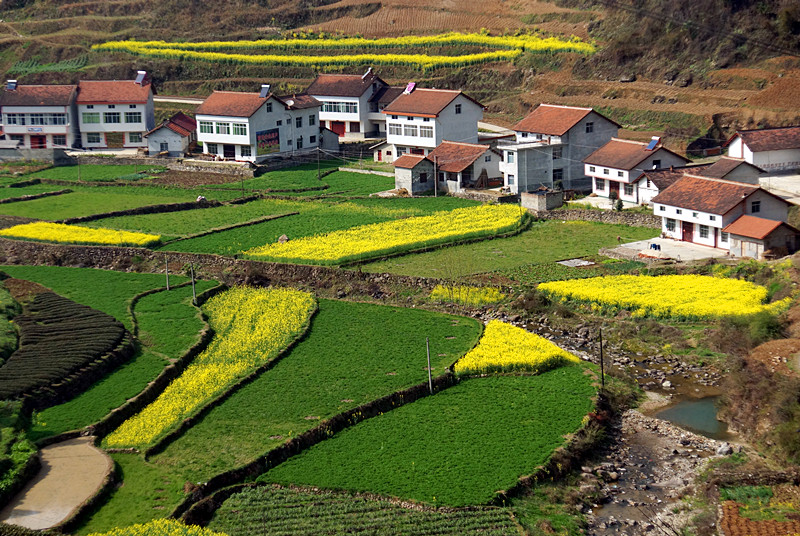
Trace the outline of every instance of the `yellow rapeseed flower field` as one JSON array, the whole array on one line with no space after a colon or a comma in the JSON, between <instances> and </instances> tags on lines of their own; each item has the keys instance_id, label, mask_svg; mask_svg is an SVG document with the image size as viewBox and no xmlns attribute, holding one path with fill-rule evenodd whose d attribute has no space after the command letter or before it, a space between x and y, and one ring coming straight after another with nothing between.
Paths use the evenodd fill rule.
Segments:
<instances>
[{"instance_id":1,"label":"yellow rapeseed flower field","mask_svg":"<svg viewBox=\"0 0 800 536\"><path fill-rule=\"evenodd\" d=\"M704 319L735 316L746 316L764 311L779 312L787 308L791 299L787 298L771 304L765 304L767 297L767 288L742 280L699 275L638 276L620 275L584 279L541 283L538 289L562 301L573 300L590 304L593 310L604 313L614 313L622 309L631 310L636 317L691 319Z\"/></svg>"},{"instance_id":2,"label":"yellow rapeseed flower field","mask_svg":"<svg viewBox=\"0 0 800 536\"><path fill-rule=\"evenodd\" d=\"M316 304L311 294L291 289L258 289L246 287L237 287L214 297L203 307L216 334L207 349L195 358L182 375L175 379L156 400L105 438L106 447L145 447L181 421L195 413L213 399L223 393L232 384L266 363L282 351L307 325Z\"/></svg>"},{"instance_id":3,"label":"yellow rapeseed flower field","mask_svg":"<svg viewBox=\"0 0 800 536\"><path fill-rule=\"evenodd\" d=\"M444 301L476 306L500 302L506 296L497 289L490 287L473 287L465 286L437 285L431 292L430 299L436 301Z\"/></svg>"},{"instance_id":4,"label":"yellow rapeseed flower field","mask_svg":"<svg viewBox=\"0 0 800 536\"><path fill-rule=\"evenodd\" d=\"M227 536L225 533L213 531L207 528L193 525L186 525L174 519L157 519L147 523L141 524L137 524L121 528L116 528L104 533L93 533L88 536Z\"/></svg>"},{"instance_id":5,"label":"yellow rapeseed flower field","mask_svg":"<svg viewBox=\"0 0 800 536\"><path fill-rule=\"evenodd\" d=\"M524 214L516 205L484 205L439 212L429 215L360 226L345 230L256 247L244 252L247 256L284 262L323 264L339 264L460 240L500 234L516 230L523 224Z\"/></svg>"},{"instance_id":6,"label":"yellow rapeseed flower field","mask_svg":"<svg viewBox=\"0 0 800 536\"><path fill-rule=\"evenodd\" d=\"M91 228L46 222L35 222L15 226L0 230L0 236L18 239L77 244L88 244L147 247L159 243L161 236L155 235L101 228Z\"/></svg>"},{"instance_id":7,"label":"yellow rapeseed flower field","mask_svg":"<svg viewBox=\"0 0 800 536\"><path fill-rule=\"evenodd\" d=\"M540 373L571 363L579 363L579 358L541 337L525 330L494 319L488 323L479 344L456 363L453 370L457 374L474 374L522 371Z\"/></svg>"}]
</instances>

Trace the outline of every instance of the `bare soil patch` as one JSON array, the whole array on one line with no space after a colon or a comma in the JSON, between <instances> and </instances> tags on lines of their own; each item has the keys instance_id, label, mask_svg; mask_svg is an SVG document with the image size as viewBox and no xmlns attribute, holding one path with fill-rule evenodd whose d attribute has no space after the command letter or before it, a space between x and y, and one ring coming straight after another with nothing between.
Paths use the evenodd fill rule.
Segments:
<instances>
[{"instance_id":1,"label":"bare soil patch","mask_svg":"<svg viewBox=\"0 0 800 536\"><path fill-rule=\"evenodd\" d=\"M755 348L747 358L753 361L757 361L763 363L767 368L773 372L788 376L798 376L798 371L794 368L798 362L798 354L800 354L800 339L795 338L791 339L782 339L770 341Z\"/></svg>"},{"instance_id":2,"label":"bare soil patch","mask_svg":"<svg viewBox=\"0 0 800 536\"><path fill-rule=\"evenodd\" d=\"M241 177L234 175L230 175L214 173L192 172L186 171L168 170L157 175L151 180L152 184L159 185L186 187L193 187L201 185L214 184L227 184L241 181Z\"/></svg>"},{"instance_id":3,"label":"bare soil patch","mask_svg":"<svg viewBox=\"0 0 800 536\"><path fill-rule=\"evenodd\" d=\"M11 278L5 280L3 283L12 296L17 301L27 301L32 299L35 295L51 291L49 289L37 283L18 279Z\"/></svg>"}]
</instances>

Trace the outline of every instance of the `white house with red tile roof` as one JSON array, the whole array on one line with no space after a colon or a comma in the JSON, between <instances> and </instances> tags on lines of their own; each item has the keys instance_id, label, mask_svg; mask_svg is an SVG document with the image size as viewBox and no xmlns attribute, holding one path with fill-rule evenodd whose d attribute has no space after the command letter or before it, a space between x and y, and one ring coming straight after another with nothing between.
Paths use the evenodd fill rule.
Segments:
<instances>
[{"instance_id":1,"label":"white house with red tile roof","mask_svg":"<svg viewBox=\"0 0 800 536\"><path fill-rule=\"evenodd\" d=\"M83 80L78 82L76 100L82 147L87 148L147 147L147 142L143 135L155 127L153 89L149 78L144 71L138 71L136 80L112 80L95 81Z\"/></svg>"},{"instance_id":2,"label":"white house with red tile roof","mask_svg":"<svg viewBox=\"0 0 800 536\"><path fill-rule=\"evenodd\" d=\"M381 112L386 116L387 126L386 147L375 147L383 152L379 160L391 161L406 153L427 155L445 140L475 144L477 140L478 122L482 119L484 106L461 91L417 88L412 83Z\"/></svg>"},{"instance_id":3,"label":"white house with red tile roof","mask_svg":"<svg viewBox=\"0 0 800 536\"><path fill-rule=\"evenodd\" d=\"M609 141L617 134L620 125L590 108L541 104L514 126L515 138L511 143L500 143L497 148L503 151L504 157L500 170L503 174L505 186L514 193L534 191L541 187L587 190L591 188L590 179L584 174L583 158Z\"/></svg>"},{"instance_id":4,"label":"white house with red tile roof","mask_svg":"<svg viewBox=\"0 0 800 536\"><path fill-rule=\"evenodd\" d=\"M783 222L787 220L790 203L756 185L692 175L684 175L673 183L652 199L654 214L662 218L662 234L667 237L723 249L730 249L733 245L729 235L730 230L729 226L744 216L751 216L757 219ZM743 236L749 220L745 220L735 227L739 235Z\"/></svg>"},{"instance_id":5,"label":"white house with red tile roof","mask_svg":"<svg viewBox=\"0 0 800 536\"><path fill-rule=\"evenodd\" d=\"M79 139L77 113L75 105L76 85L20 85L14 80L9 80L0 94L0 113L2 113L3 131L9 140L21 143L20 147L32 149L45 148L70 148Z\"/></svg>"},{"instance_id":6,"label":"white house with red tile roof","mask_svg":"<svg viewBox=\"0 0 800 536\"><path fill-rule=\"evenodd\" d=\"M726 143L728 150L728 156L741 159L768 172L785 171L800 168L800 126L737 131Z\"/></svg>"},{"instance_id":7,"label":"white house with red tile roof","mask_svg":"<svg viewBox=\"0 0 800 536\"><path fill-rule=\"evenodd\" d=\"M160 125L145 134L148 145L148 153L151 155L164 155L174 157L184 156L188 152L190 144L196 140L197 124L194 119L180 112L178 112Z\"/></svg>"},{"instance_id":8,"label":"white house with red tile roof","mask_svg":"<svg viewBox=\"0 0 800 536\"><path fill-rule=\"evenodd\" d=\"M203 147L203 153L222 159L259 162L275 154L289 154L314 150L320 146L319 101L310 95L300 94L279 97L271 93L268 85L263 85L260 93L250 93L226 91L214 91L196 110L198 141Z\"/></svg>"},{"instance_id":9,"label":"white house with red tile roof","mask_svg":"<svg viewBox=\"0 0 800 536\"><path fill-rule=\"evenodd\" d=\"M467 188L487 187L490 180L499 179L500 154L487 145L444 141L427 155L405 154L395 160L395 185L397 189L404 188L412 195L436 189L440 192L460 192Z\"/></svg>"},{"instance_id":10,"label":"white house with red tile roof","mask_svg":"<svg viewBox=\"0 0 800 536\"><path fill-rule=\"evenodd\" d=\"M390 86L370 69L362 75L319 74L305 91L321 102L319 118L323 126L338 134L341 141L350 140L360 140L385 136L385 117L380 112L381 100Z\"/></svg>"},{"instance_id":11,"label":"white house with red tile roof","mask_svg":"<svg viewBox=\"0 0 800 536\"><path fill-rule=\"evenodd\" d=\"M637 189L637 182L643 171L647 170L686 165L690 160L662 146L657 137L649 143L614 138L583 159L586 176L592 178L592 192L599 196L610 197L612 192L624 201L639 203L639 195Z\"/></svg>"},{"instance_id":12,"label":"white house with red tile roof","mask_svg":"<svg viewBox=\"0 0 800 536\"><path fill-rule=\"evenodd\" d=\"M761 258L771 251L774 257L780 257L795 252L798 248L798 239L800 231L787 223L782 221L771 220L748 215L743 215L722 230L730 236L730 253L735 256L744 257Z\"/></svg>"}]
</instances>

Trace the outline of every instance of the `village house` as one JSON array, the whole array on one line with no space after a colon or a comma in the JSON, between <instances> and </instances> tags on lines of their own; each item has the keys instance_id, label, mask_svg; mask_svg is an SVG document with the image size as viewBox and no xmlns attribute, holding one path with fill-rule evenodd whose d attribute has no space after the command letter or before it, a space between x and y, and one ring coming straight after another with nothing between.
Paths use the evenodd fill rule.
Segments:
<instances>
[{"instance_id":1,"label":"village house","mask_svg":"<svg viewBox=\"0 0 800 536\"><path fill-rule=\"evenodd\" d=\"M374 147L376 160L391 162L406 153L421 155L427 155L445 140L461 142L471 144L477 143L478 133L477 123L482 119L484 106L460 91L417 88L411 82L403 92L382 110L387 122L387 141Z\"/></svg>"},{"instance_id":2,"label":"village house","mask_svg":"<svg viewBox=\"0 0 800 536\"><path fill-rule=\"evenodd\" d=\"M312 96L304 94L278 97L270 93L270 85L263 85L260 93L252 93L225 91L214 91L196 110L198 144L202 144L202 152L220 159L255 162L259 162L273 155L317 150L320 144L319 110L320 102Z\"/></svg>"},{"instance_id":3,"label":"village house","mask_svg":"<svg viewBox=\"0 0 800 536\"><path fill-rule=\"evenodd\" d=\"M769 173L787 171L800 168L800 126L737 131L726 143L729 157L741 159Z\"/></svg>"},{"instance_id":4,"label":"village house","mask_svg":"<svg viewBox=\"0 0 800 536\"><path fill-rule=\"evenodd\" d=\"M749 255L757 250L756 246L742 245L742 241L746 242L761 241L760 255L764 250L764 246L775 247L777 242L791 252L796 248L795 235L785 232L792 227L775 225L786 222L790 203L755 185L745 183L691 175L684 175L652 199L654 214L662 218L662 235L674 239L729 250L738 255Z\"/></svg>"},{"instance_id":5,"label":"village house","mask_svg":"<svg viewBox=\"0 0 800 536\"><path fill-rule=\"evenodd\" d=\"M78 81L76 100L82 148L127 148L148 146L143 135L155 127L153 92L152 84L146 72L138 70L136 80L90 81Z\"/></svg>"},{"instance_id":6,"label":"village house","mask_svg":"<svg viewBox=\"0 0 800 536\"><path fill-rule=\"evenodd\" d=\"M584 172L583 159L591 153L611 140L621 126L590 108L541 104L514 126L515 135L514 139L498 145L504 156L500 169L504 179L504 185L513 193L535 191L542 186L559 189L591 190L591 182Z\"/></svg>"},{"instance_id":7,"label":"village house","mask_svg":"<svg viewBox=\"0 0 800 536\"><path fill-rule=\"evenodd\" d=\"M4 90L0 95L0 111L4 125L3 130L9 141L16 142L16 146L27 149L68 148L73 146L79 138L77 115L75 101L77 86L73 85L19 85L16 80L8 80Z\"/></svg>"},{"instance_id":8,"label":"village house","mask_svg":"<svg viewBox=\"0 0 800 536\"><path fill-rule=\"evenodd\" d=\"M433 190L440 192L458 192L468 188L487 187L490 180L498 178L500 157L499 153L493 150L487 145L445 141L427 155L405 154L395 160L395 189L404 189L411 195Z\"/></svg>"},{"instance_id":9,"label":"village house","mask_svg":"<svg viewBox=\"0 0 800 536\"><path fill-rule=\"evenodd\" d=\"M585 174L592 179L592 193L602 197L616 197L624 201L639 203L639 196L636 183L643 171L674 166L684 166L689 160L660 145L660 139L654 137L649 143L613 138L610 141L584 158Z\"/></svg>"},{"instance_id":10,"label":"village house","mask_svg":"<svg viewBox=\"0 0 800 536\"><path fill-rule=\"evenodd\" d=\"M175 157L180 157L188 153L190 145L196 141L196 134L197 124L194 119L180 112L178 112L160 125L145 134L145 138L147 139L149 155L157 155Z\"/></svg>"},{"instance_id":11,"label":"village house","mask_svg":"<svg viewBox=\"0 0 800 536\"><path fill-rule=\"evenodd\" d=\"M379 112L403 89L391 87L370 70L361 75L319 74L305 92L321 102L319 117L322 126L336 133L341 141L386 137L385 116Z\"/></svg>"}]
</instances>

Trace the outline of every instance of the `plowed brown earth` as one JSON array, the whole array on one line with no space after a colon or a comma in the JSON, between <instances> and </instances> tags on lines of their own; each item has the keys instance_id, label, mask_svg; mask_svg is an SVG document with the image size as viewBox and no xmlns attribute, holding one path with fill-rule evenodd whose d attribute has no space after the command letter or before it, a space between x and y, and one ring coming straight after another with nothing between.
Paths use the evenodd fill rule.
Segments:
<instances>
[{"instance_id":1,"label":"plowed brown earth","mask_svg":"<svg viewBox=\"0 0 800 536\"><path fill-rule=\"evenodd\" d=\"M184 187L193 187L201 185L214 184L227 184L241 181L241 176L212 173L194 172L169 170L155 176L150 182L156 185L164 185Z\"/></svg>"},{"instance_id":2,"label":"plowed brown earth","mask_svg":"<svg viewBox=\"0 0 800 536\"><path fill-rule=\"evenodd\" d=\"M726 501L722 506L723 514L722 512L721 529L724 536L777 536L792 535L800 533L800 520L784 521L776 521L772 520L756 521L742 517L739 512L740 505L732 501Z\"/></svg>"},{"instance_id":3,"label":"plowed brown earth","mask_svg":"<svg viewBox=\"0 0 800 536\"><path fill-rule=\"evenodd\" d=\"M34 296L45 292L49 292L49 289L37 283L18 279L11 278L5 280L3 283L14 299L18 301L26 301L33 298Z\"/></svg>"},{"instance_id":4,"label":"plowed brown earth","mask_svg":"<svg viewBox=\"0 0 800 536\"><path fill-rule=\"evenodd\" d=\"M800 108L800 71L795 70L787 73L761 92L749 99L749 105L780 110L793 110L796 114Z\"/></svg>"}]
</instances>

